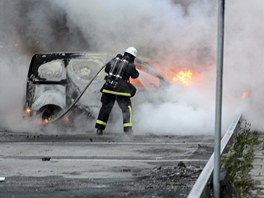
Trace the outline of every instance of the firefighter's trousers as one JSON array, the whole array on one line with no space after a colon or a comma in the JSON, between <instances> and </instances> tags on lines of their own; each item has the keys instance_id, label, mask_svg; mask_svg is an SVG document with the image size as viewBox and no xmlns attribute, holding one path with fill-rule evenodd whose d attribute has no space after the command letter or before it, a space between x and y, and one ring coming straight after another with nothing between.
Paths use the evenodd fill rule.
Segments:
<instances>
[{"instance_id":1,"label":"firefighter's trousers","mask_svg":"<svg viewBox=\"0 0 264 198\"><path fill-rule=\"evenodd\" d=\"M96 123L95 128L104 130L107 124L108 119L113 106L116 100L118 104L122 111L123 119L123 124L124 130L125 132L130 130L132 127L132 110L131 101L130 97L126 96L114 95L115 94L102 93L101 102L102 102L102 106L99 113L98 118L96 121Z\"/></svg>"}]
</instances>

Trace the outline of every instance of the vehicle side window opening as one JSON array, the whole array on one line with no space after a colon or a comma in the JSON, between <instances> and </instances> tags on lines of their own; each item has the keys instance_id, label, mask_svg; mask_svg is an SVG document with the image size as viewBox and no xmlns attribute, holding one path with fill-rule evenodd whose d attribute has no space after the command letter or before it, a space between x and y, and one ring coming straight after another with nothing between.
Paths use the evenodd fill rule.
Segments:
<instances>
[{"instance_id":1,"label":"vehicle side window opening","mask_svg":"<svg viewBox=\"0 0 264 198\"><path fill-rule=\"evenodd\" d=\"M67 69L67 81L68 79L67 88L67 105L71 104L80 94L84 89L90 81L96 74L99 70L105 63L105 59L96 57L94 58L88 58L86 57L84 58L79 57L77 58L70 59L66 69ZM104 81L104 73L100 72L97 77L96 77L92 83L92 86L90 86L89 91L84 93L84 97L82 97L78 103L83 105L87 103L91 106L92 101L97 101L97 94L94 93L101 89L99 88L102 84ZM85 99L89 97L89 100Z\"/></svg>"},{"instance_id":2,"label":"vehicle side window opening","mask_svg":"<svg viewBox=\"0 0 264 198\"><path fill-rule=\"evenodd\" d=\"M60 81L64 79L66 79L66 73L63 60L55 60L48 62L41 65L39 67L37 73L38 71L38 76L40 80L51 81Z\"/></svg>"},{"instance_id":3,"label":"vehicle side window opening","mask_svg":"<svg viewBox=\"0 0 264 198\"><path fill-rule=\"evenodd\" d=\"M86 85L89 80L94 77L94 76L97 72L102 66L103 65L103 61L98 59L83 59L79 58L77 59L71 59L69 62L67 69L67 73L70 80L77 84L77 85L82 84ZM96 83L96 78L95 81Z\"/></svg>"}]
</instances>

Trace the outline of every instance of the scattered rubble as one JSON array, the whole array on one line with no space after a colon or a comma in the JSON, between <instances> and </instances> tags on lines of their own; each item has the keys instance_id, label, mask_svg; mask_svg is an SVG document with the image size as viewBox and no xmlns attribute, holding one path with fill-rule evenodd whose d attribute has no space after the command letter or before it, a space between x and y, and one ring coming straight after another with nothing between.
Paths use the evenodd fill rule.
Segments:
<instances>
[{"instance_id":1,"label":"scattered rubble","mask_svg":"<svg viewBox=\"0 0 264 198\"><path fill-rule=\"evenodd\" d=\"M148 170L147 174L139 179L138 181L134 182L134 189L128 195L128 197L174 197L186 197L191 189L191 188L198 177L202 170L202 167L188 166L183 163L184 162L179 162L177 166L160 166L156 167L151 170Z\"/></svg>"}]
</instances>

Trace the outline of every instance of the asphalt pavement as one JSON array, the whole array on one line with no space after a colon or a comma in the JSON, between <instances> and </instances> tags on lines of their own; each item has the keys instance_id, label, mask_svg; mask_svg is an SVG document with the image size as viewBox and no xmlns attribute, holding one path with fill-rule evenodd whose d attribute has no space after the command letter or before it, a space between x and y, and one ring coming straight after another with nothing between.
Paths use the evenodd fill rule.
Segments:
<instances>
[{"instance_id":1,"label":"asphalt pavement","mask_svg":"<svg viewBox=\"0 0 264 198\"><path fill-rule=\"evenodd\" d=\"M151 197L169 197L173 196L182 197L186 197L196 179L213 151L213 139L209 136L177 136L165 135L161 136L149 134L141 135L137 135L130 137L123 134L114 133L98 136L92 133L77 134L73 135L61 134L51 134L53 135L22 132L18 133L13 133L6 131L0 132L0 165L1 169L0 176L6 179L0 183L0 197L53 197L57 198L62 197Z\"/></svg>"}]
</instances>

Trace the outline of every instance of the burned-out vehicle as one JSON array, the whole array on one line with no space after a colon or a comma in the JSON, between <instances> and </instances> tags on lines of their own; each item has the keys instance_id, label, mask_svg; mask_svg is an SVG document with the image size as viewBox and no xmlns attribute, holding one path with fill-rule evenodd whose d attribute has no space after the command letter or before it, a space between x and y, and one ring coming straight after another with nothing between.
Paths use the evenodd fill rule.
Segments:
<instances>
[{"instance_id":1,"label":"burned-out vehicle","mask_svg":"<svg viewBox=\"0 0 264 198\"><path fill-rule=\"evenodd\" d=\"M98 72L114 55L113 54L99 53L52 53L48 54L35 54L32 58L28 72L27 78L25 102L24 107L24 116L33 118L42 123L46 123L55 118L69 107L83 91L87 85L94 78L89 87L78 101L64 118L64 120L68 122L74 119L78 115L83 115L89 118L92 118L96 116L99 110L101 104L100 101L100 89L103 85L106 73L104 71ZM136 60L135 64L140 73L140 77L132 82L137 88L139 90L144 90L146 87L151 86L160 87L162 83L166 82L162 75L157 72L154 68L149 65L145 59L139 57Z\"/></svg>"}]
</instances>

